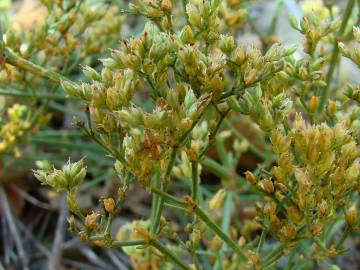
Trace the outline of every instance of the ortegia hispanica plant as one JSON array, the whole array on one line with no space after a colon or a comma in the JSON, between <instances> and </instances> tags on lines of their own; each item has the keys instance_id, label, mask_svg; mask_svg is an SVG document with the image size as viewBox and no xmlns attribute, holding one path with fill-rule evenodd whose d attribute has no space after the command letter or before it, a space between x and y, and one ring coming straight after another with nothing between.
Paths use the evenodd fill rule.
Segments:
<instances>
[{"instance_id":1,"label":"ortegia hispanica plant","mask_svg":"<svg viewBox=\"0 0 360 270\"><path fill-rule=\"evenodd\" d=\"M70 230L82 240L104 248L119 247L131 258L134 269L314 269L323 263L330 269L336 269L337 258L346 252L345 240L359 229L359 220L357 212L360 187L359 145L360 135L360 86L338 78L341 56L351 59L358 66L360 62L358 17L359 7L355 0L349 0L343 8L334 7L332 1L318 1L319 7L299 20L290 15L290 25L303 36L303 44L281 46L271 26L268 33L259 33L261 49L237 41L240 32L249 26L256 27L249 16L250 1L194 0L190 1L152 0L132 1L126 9L117 8L117 1L103 1L100 9L91 9L91 1L46 1L52 20L32 36L23 39L10 31L3 35L1 43L1 65L8 73L8 81L23 89L29 87L40 104L35 102L28 117L28 106L18 104L9 108L1 129L0 153L7 151L20 151L15 146L28 130L41 127L39 118L46 120L47 96L62 96L60 87L75 104L81 103L87 116L74 123L90 139L100 146L105 160L110 155L120 183L116 196L99 199L101 206L86 214L76 202L87 173L85 158L73 163L69 162L60 169L43 168L33 172L41 183L67 194L67 202L72 214L68 219ZM112 221L116 215L121 215L122 206L130 194L129 187L139 185L151 195L151 214L121 227L115 236L112 229ZM123 21L121 14L145 24L142 30L121 38L117 31ZM236 170L240 157L248 151L259 159L256 170L241 173ZM208 171L220 179L219 185L211 189L201 183ZM85 79L75 72L81 62ZM210 149L216 149L216 157L207 155ZM253 136L246 138L242 132L247 129ZM185 183L180 190L175 187L178 182ZM102 56L100 64L92 56Z\"/></svg>"}]
</instances>

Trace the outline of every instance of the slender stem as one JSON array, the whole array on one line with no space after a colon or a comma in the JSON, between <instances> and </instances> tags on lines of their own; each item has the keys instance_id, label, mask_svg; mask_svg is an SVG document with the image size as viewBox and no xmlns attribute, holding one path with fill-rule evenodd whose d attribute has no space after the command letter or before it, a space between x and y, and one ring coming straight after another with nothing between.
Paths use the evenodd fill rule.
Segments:
<instances>
[{"instance_id":1,"label":"slender stem","mask_svg":"<svg viewBox=\"0 0 360 270\"><path fill-rule=\"evenodd\" d=\"M223 166L211 158L205 157L202 161L201 163L207 171L211 172L220 178L225 180L226 181L230 181L233 177L229 171Z\"/></svg>"},{"instance_id":2,"label":"slender stem","mask_svg":"<svg viewBox=\"0 0 360 270\"><path fill-rule=\"evenodd\" d=\"M151 192L155 193L159 195L163 198L163 202L165 200L169 202L173 203L181 207L185 208L187 205L182 201L171 195L156 188L151 188Z\"/></svg>"},{"instance_id":3,"label":"slender stem","mask_svg":"<svg viewBox=\"0 0 360 270\"><path fill-rule=\"evenodd\" d=\"M170 174L171 176L172 169L175 163L176 157L177 149L178 148L174 147L171 153L169 162L165 173L162 185L162 192L166 192L168 188L169 180ZM158 229L159 224L163 209L164 205L164 201L162 197L160 197L158 204L159 205L154 217L151 228L151 233L155 233Z\"/></svg>"},{"instance_id":4,"label":"slender stem","mask_svg":"<svg viewBox=\"0 0 360 270\"><path fill-rule=\"evenodd\" d=\"M156 241L152 242L152 246L159 250L161 252L181 269L189 270L192 269L188 266L177 256L168 248L159 241L158 240L154 240Z\"/></svg>"},{"instance_id":5,"label":"slender stem","mask_svg":"<svg viewBox=\"0 0 360 270\"><path fill-rule=\"evenodd\" d=\"M323 111L325 106L325 104L329 98L331 93L331 89L330 87L333 76L338 60L340 51L336 40L334 46L333 50L329 69L326 78L326 86L321 97L318 112L320 115ZM348 2L343 16L341 25L337 34L340 39L343 35L346 29L346 27L351 16L355 2L355 0L349 0Z\"/></svg>"},{"instance_id":6,"label":"slender stem","mask_svg":"<svg viewBox=\"0 0 360 270\"><path fill-rule=\"evenodd\" d=\"M192 165L192 200L197 204L198 204L199 194L199 186L200 184L198 172L198 162L192 162L191 167Z\"/></svg>"},{"instance_id":7,"label":"slender stem","mask_svg":"<svg viewBox=\"0 0 360 270\"><path fill-rule=\"evenodd\" d=\"M197 216L215 233L230 247L240 256L243 261L247 261L248 259L246 255L243 252L237 243L230 238L211 218L200 208L196 208L194 211Z\"/></svg>"},{"instance_id":8,"label":"slender stem","mask_svg":"<svg viewBox=\"0 0 360 270\"><path fill-rule=\"evenodd\" d=\"M186 0L182 0L182 4L183 8L186 21L189 26L190 24L187 12L186 11L187 2L189 1Z\"/></svg>"},{"instance_id":9,"label":"slender stem","mask_svg":"<svg viewBox=\"0 0 360 270\"><path fill-rule=\"evenodd\" d=\"M199 218L216 234L230 247L240 256L243 261L247 261L248 259L247 257L240 248L235 241L234 241L209 217L204 210L203 210L199 207L195 207L195 209L193 209L195 215ZM156 189L157 188L152 188L151 191L160 195L161 195L162 199L173 203L177 205L185 210L187 208L188 204L178 199L177 198L166 193Z\"/></svg>"},{"instance_id":10,"label":"slender stem","mask_svg":"<svg viewBox=\"0 0 360 270\"><path fill-rule=\"evenodd\" d=\"M64 80L68 80L67 78L56 72L47 69L33 63L15 54L14 52L7 48L4 49L5 59L6 63L12 65L29 72L33 74L34 75L39 76L45 78L54 83L59 84L60 84L60 81Z\"/></svg>"},{"instance_id":11,"label":"slender stem","mask_svg":"<svg viewBox=\"0 0 360 270\"><path fill-rule=\"evenodd\" d=\"M278 19L280 15L282 6L283 6L284 2L284 0L277 0L276 3L276 7L275 12L270 25L267 32L268 36L270 36L274 34L276 29Z\"/></svg>"},{"instance_id":12,"label":"slender stem","mask_svg":"<svg viewBox=\"0 0 360 270\"><path fill-rule=\"evenodd\" d=\"M34 96L32 93L15 90L10 90L0 89L0 95L17 97L28 98L35 98L54 99L73 99L75 98L65 96L65 95L60 94L44 93L36 93Z\"/></svg>"},{"instance_id":13,"label":"slender stem","mask_svg":"<svg viewBox=\"0 0 360 270\"><path fill-rule=\"evenodd\" d=\"M349 235L351 231L351 228L348 226L347 226L343 233L342 237L341 238L336 246L336 249L339 249L342 245Z\"/></svg>"},{"instance_id":14,"label":"slender stem","mask_svg":"<svg viewBox=\"0 0 360 270\"><path fill-rule=\"evenodd\" d=\"M234 194L235 194L233 190L227 190L226 194L226 198L224 208L224 214L222 222L222 230L226 233L228 233L231 221L231 218L233 206L233 200ZM223 244L220 250L214 267L216 270L221 269L221 267L224 257L224 253L227 248L227 244Z\"/></svg>"},{"instance_id":15,"label":"slender stem","mask_svg":"<svg viewBox=\"0 0 360 270\"><path fill-rule=\"evenodd\" d=\"M137 246L144 245L146 242L143 240L136 240L132 241L113 241L112 244L113 247L122 247L133 246Z\"/></svg>"},{"instance_id":16,"label":"slender stem","mask_svg":"<svg viewBox=\"0 0 360 270\"><path fill-rule=\"evenodd\" d=\"M284 244L281 244L271 252L267 255L262 264L263 269L264 268L268 266L278 259L279 258L277 257L282 255L285 248L287 248L287 244L283 243Z\"/></svg>"},{"instance_id":17,"label":"slender stem","mask_svg":"<svg viewBox=\"0 0 360 270\"><path fill-rule=\"evenodd\" d=\"M265 229L263 229L260 237L259 243L257 248L257 252L260 253L262 250L263 245L265 241L267 233L267 230Z\"/></svg>"}]
</instances>

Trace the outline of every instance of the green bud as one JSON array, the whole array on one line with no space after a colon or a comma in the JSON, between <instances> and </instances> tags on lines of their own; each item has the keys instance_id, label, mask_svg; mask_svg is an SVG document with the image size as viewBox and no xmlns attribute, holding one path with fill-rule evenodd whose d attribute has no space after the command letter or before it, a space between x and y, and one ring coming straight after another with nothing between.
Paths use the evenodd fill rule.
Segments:
<instances>
[{"instance_id":1,"label":"green bud","mask_svg":"<svg viewBox=\"0 0 360 270\"><path fill-rule=\"evenodd\" d=\"M73 82L67 80L63 80L60 82L62 87L66 93L67 95L71 96L78 97L80 92L81 92L81 86Z\"/></svg>"},{"instance_id":2,"label":"green bud","mask_svg":"<svg viewBox=\"0 0 360 270\"><path fill-rule=\"evenodd\" d=\"M220 35L220 49L226 54L230 54L233 50L235 46L235 44L233 36Z\"/></svg>"},{"instance_id":3,"label":"green bud","mask_svg":"<svg viewBox=\"0 0 360 270\"><path fill-rule=\"evenodd\" d=\"M298 22L296 18L293 14L289 14L289 21L291 25L295 30L299 30Z\"/></svg>"},{"instance_id":4,"label":"green bud","mask_svg":"<svg viewBox=\"0 0 360 270\"><path fill-rule=\"evenodd\" d=\"M294 44L286 48L284 52L285 56L288 56L293 54L297 51L298 47L298 45L296 44Z\"/></svg>"},{"instance_id":5,"label":"green bud","mask_svg":"<svg viewBox=\"0 0 360 270\"><path fill-rule=\"evenodd\" d=\"M101 63L102 61L103 66L110 69L111 70L115 70L118 66L118 65L117 61L111 58L103 58L105 59L100 59Z\"/></svg>"},{"instance_id":6,"label":"green bud","mask_svg":"<svg viewBox=\"0 0 360 270\"><path fill-rule=\"evenodd\" d=\"M94 69L88 66L84 66L83 68L83 72L85 76L95 81L100 81L101 79L101 77L99 73Z\"/></svg>"},{"instance_id":7,"label":"green bud","mask_svg":"<svg viewBox=\"0 0 360 270\"><path fill-rule=\"evenodd\" d=\"M241 108L240 104L235 96L230 96L226 101L230 108L235 111L238 112L242 111L241 110Z\"/></svg>"}]
</instances>

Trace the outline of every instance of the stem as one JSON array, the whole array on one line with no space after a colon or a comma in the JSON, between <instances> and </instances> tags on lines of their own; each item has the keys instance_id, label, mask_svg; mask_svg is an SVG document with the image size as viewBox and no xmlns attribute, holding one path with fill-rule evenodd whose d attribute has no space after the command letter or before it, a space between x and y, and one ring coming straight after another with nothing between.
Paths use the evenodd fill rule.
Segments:
<instances>
[{"instance_id":1,"label":"stem","mask_svg":"<svg viewBox=\"0 0 360 270\"><path fill-rule=\"evenodd\" d=\"M275 262L278 258L278 256L282 256L284 249L288 246L285 244L281 244L271 252L266 257L262 264L263 269L264 268Z\"/></svg>"},{"instance_id":2,"label":"stem","mask_svg":"<svg viewBox=\"0 0 360 270\"><path fill-rule=\"evenodd\" d=\"M323 111L326 103L330 96L331 92L330 84L338 61L340 51L338 45L336 40L333 49L332 56L329 69L326 78L326 86L320 101L318 112L320 115ZM355 2L355 0L349 0L346 7L345 12L343 16L342 21L340 28L338 32L338 37L341 38L341 37L344 33L346 29L346 27L351 16Z\"/></svg>"},{"instance_id":3,"label":"stem","mask_svg":"<svg viewBox=\"0 0 360 270\"><path fill-rule=\"evenodd\" d=\"M197 204L198 204L199 186L200 182L199 184L198 166L198 162L192 162L192 196L192 200Z\"/></svg>"},{"instance_id":4,"label":"stem","mask_svg":"<svg viewBox=\"0 0 360 270\"><path fill-rule=\"evenodd\" d=\"M200 207L195 207L195 209L193 209L195 215L199 218L216 234L230 247L240 256L243 261L247 261L248 259L247 257L236 243L203 211ZM188 204L178 199L177 198L166 193L156 189L157 188L152 188L151 191L160 195L161 195L162 199L176 204L183 208L185 211L188 206Z\"/></svg>"},{"instance_id":5,"label":"stem","mask_svg":"<svg viewBox=\"0 0 360 270\"><path fill-rule=\"evenodd\" d=\"M200 208L196 208L194 211L197 216L215 233L230 247L240 256L243 261L248 261L248 259L236 242L234 242L212 219Z\"/></svg>"},{"instance_id":6,"label":"stem","mask_svg":"<svg viewBox=\"0 0 360 270\"><path fill-rule=\"evenodd\" d=\"M171 195L156 188L151 188L151 192L155 193L161 196L164 202L164 200L165 200L169 202L173 203L183 208L186 208L187 204L182 201Z\"/></svg>"},{"instance_id":7,"label":"stem","mask_svg":"<svg viewBox=\"0 0 360 270\"><path fill-rule=\"evenodd\" d=\"M174 263L181 269L190 270L191 268L189 267L168 248L159 241L158 240L154 240L156 241L152 242L152 246L154 247L161 252Z\"/></svg>"},{"instance_id":8,"label":"stem","mask_svg":"<svg viewBox=\"0 0 360 270\"><path fill-rule=\"evenodd\" d=\"M257 248L257 252L260 253L261 253L263 245L265 241L267 233L267 230L265 229L263 229L261 234L259 243Z\"/></svg>"},{"instance_id":9,"label":"stem","mask_svg":"<svg viewBox=\"0 0 360 270\"><path fill-rule=\"evenodd\" d=\"M284 3L284 0L277 0L276 3L276 7L275 12L270 25L268 31L268 36L270 36L274 34L276 29L278 19L280 15L281 9Z\"/></svg>"},{"instance_id":10,"label":"stem","mask_svg":"<svg viewBox=\"0 0 360 270\"><path fill-rule=\"evenodd\" d=\"M175 163L176 157L177 148L175 146L172 150L167 168L162 185L162 192L166 192L168 188L170 174ZM164 206L164 201L162 197L160 197L159 200L158 204L158 208L155 212L154 219L152 220L151 233L155 234L158 229L159 224L162 213Z\"/></svg>"},{"instance_id":11,"label":"stem","mask_svg":"<svg viewBox=\"0 0 360 270\"><path fill-rule=\"evenodd\" d=\"M214 174L220 178L225 180L226 181L230 181L233 177L229 171L227 169L217 162L214 160L206 157L202 160L202 164L206 170Z\"/></svg>"},{"instance_id":12,"label":"stem","mask_svg":"<svg viewBox=\"0 0 360 270\"><path fill-rule=\"evenodd\" d=\"M146 242L143 240L136 240L132 241L113 241L112 246L115 247L122 247L133 246L137 246L144 245Z\"/></svg>"},{"instance_id":13,"label":"stem","mask_svg":"<svg viewBox=\"0 0 360 270\"><path fill-rule=\"evenodd\" d=\"M189 21L188 15L186 11L187 2L189 1L185 0L182 0L182 4L184 11L185 18L188 25L191 25Z\"/></svg>"},{"instance_id":14,"label":"stem","mask_svg":"<svg viewBox=\"0 0 360 270\"><path fill-rule=\"evenodd\" d=\"M3 89L0 89L0 95L17 97L28 98L35 98L54 99L73 99L75 98L65 96L65 95L60 94L42 93L38 93L34 95L32 93L24 92L16 90L11 90L11 91Z\"/></svg>"},{"instance_id":15,"label":"stem","mask_svg":"<svg viewBox=\"0 0 360 270\"><path fill-rule=\"evenodd\" d=\"M351 231L350 227L348 226L347 226L343 233L343 234L337 245L336 244L336 249L339 249L342 245L349 235Z\"/></svg>"},{"instance_id":16,"label":"stem","mask_svg":"<svg viewBox=\"0 0 360 270\"><path fill-rule=\"evenodd\" d=\"M228 233L231 221L231 217L233 206L233 201L234 191L231 190L227 190L226 194L226 198L224 208L224 214L222 222L222 230L226 233ZM224 257L224 253L227 248L226 244L222 245L222 246L220 250L214 267L216 270L221 269L221 267Z\"/></svg>"},{"instance_id":17,"label":"stem","mask_svg":"<svg viewBox=\"0 0 360 270\"><path fill-rule=\"evenodd\" d=\"M34 75L45 78L54 83L59 84L60 84L60 81L65 80L69 81L68 80L67 78L56 72L47 69L33 63L15 54L14 52L7 48L4 49L5 58L5 62L11 65L12 65L29 72L33 74Z\"/></svg>"}]
</instances>

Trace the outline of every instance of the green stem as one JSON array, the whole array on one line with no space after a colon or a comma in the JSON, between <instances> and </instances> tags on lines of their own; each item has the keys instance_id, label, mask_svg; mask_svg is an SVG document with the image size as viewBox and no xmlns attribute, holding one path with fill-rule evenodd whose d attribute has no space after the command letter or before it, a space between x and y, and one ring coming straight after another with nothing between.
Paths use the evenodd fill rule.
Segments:
<instances>
[{"instance_id":1,"label":"green stem","mask_svg":"<svg viewBox=\"0 0 360 270\"><path fill-rule=\"evenodd\" d=\"M199 186L200 184L198 172L198 162L192 162L191 167L192 165L192 200L197 204L198 204Z\"/></svg>"},{"instance_id":2,"label":"green stem","mask_svg":"<svg viewBox=\"0 0 360 270\"><path fill-rule=\"evenodd\" d=\"M137 246L144 245L146 242L143 240L135 240L133 241L113 241L113 244L111 244L115 247L120 247L133 246Z\"/></svg>"},{"instance_id":3,"label":"green stem","mask_svg":"<svg viewBox=\"0 0 360 270\"><path fill-rule=\"evenodd\" d=\"M34 75L45 78L54 83L59 84L63 80L68 80L67 78L56 72L47 69L33 63L15 54L14 52L7 48L4 49L5 58L5 62L11 65L12 65L29 72L33 74Z\"/></svg>"},{"instance_id":4,"label":"green stem","mask_svg":"<svg viewBox=\"0 0 360 270\"><path fill-rule=\"evenodd\" d=\"M268 31L267 35L270 36L274 34L276 29L278 19L280 15L282 6L283 6L284 2L284 0L277 0L276 3L276 7L275 12L270 25L268 29Z\"/></svg>"},{"instance_id":5,"label":"green stem","mask_svg":"<svg viewBox=\"0 0 360 270\"><path fill-rule=\"evenodd\" d=\"M189 1L186 0L182 0L182 4L183 8L186 21L188 25L191 25L189 21L189 19L188 15L186 11L187 2Z\"/></svg>"},{"instance_id":6,"label":"green stem","mask_svg":"<svg viewBox=\"0 0 360 270\"><path fill-rule=\"evenodd\" d=\"M285 248L287 247L287 244L283 243L284 244L281 244L271 252L266 257L263 262L262 265L263 269L264 268L274 263L279 257L279 256L281 257Z\"/></svg>"},{"instance_id":7,"label":"green stem","mask_svg":"<svg viewBox=\"0 0 360 270\"><path fill-rule=\"evenodd\" d=\"M154 240L156 241L152 242L152 246L154 247L161 252L181 269L190 270L192 269L188 266L177 256L168 248L159 241L158 240Z\"/></svg>"},{"instance_id":8,"label":"green stem","mask_svg":"<svg viewBox=\"0 0 360 270\"><path fill-rule=\"evenodd\" d=\"M233 201L234 191L230 190L227 190L224 208L224 214L222 222L222 230L226 233L228 233L231 221L231 218L233 206ZM222 261L223 263L224 253L227 248L227 246L225 243L221 248L218 255L214 268L217 270L217 269L221 269Z\"/></svg>"},{"instance_id":9,"label":"green stem","mask_svg":"<svg viewBox=\"0 0 360 270\"><path fill-rule=\"evenodd\" d=\"M343 234L337 245L336 244L336 249L339 249L342 245L349 235L351 231L350 227L348 226L347 226L343 233Z\"/></svg>"},{"instance_id":10,"label":"green stem","mask_svg":"<svg viewBox=\"0 0 360 270\"><path fill-rule=\"evenodd\" d=\"M195 209L193 209L195 215L199 218L216 234L235 252L240 256L243 261L247 261L248 259L236 242L233 241L204 211L199 207L195 207ZM151 191L160 195L161 195L162 199L168 201L177 205L185 210L187 209L188 205L187 203L180 200L175 197L170 195L165 192L158 190L155 188L151 188Z\"/></svg>"},{"instance_id":11,"label":"green stem","mask_svg":"<svg viewBox=\"0 0 360 270\"><path fill-rule=\"evenodd\" d=\"M169 162L166 170L162 184L161 189L162 192L166 192L168 188L169 182L169 178L171 174L173 166L174 166L176 158L177 149L178 148L174 147L171 153ZM153 221L152 219L151 233L155 234L158 229L159 224L162 213L164 206L164 201L162 197L159 198L158 207L155 213Z\"/></svg>"},{"instance_id":12,"label":"green stem","mask_svg":"<svg viewBox=\"0 0 360 270\"><path fill-rule=\"evenodd\" d=\"M338 60L340 51L336 40L334 46L333 50L329 69L326 78L326 86L321 97L318 112L320 115L323 111L325 106L325 104L329 98L331 93L331 89L330 86L333 76ZM339 39L342 37L346 29L346 27L351 16L355 2L355 0L349 0L346 7L345 12L343 16L341 25L339 30L337 34Z\"/></svg>"},{"instance_id":13,"label":"green stem","mask_svg":"<svg viewBox=\"0 0 360 270\"><path fill-rule=\"evenodd\" d=\"M263 229L260 237L259 243L257 248L257 252L260 253L261 253L263 245L265 241L267 233L267 230L265 229Z\"/></svg>"},{"instance_id":14,"label":"green stem","mask_svg":"<svg viewBox=\"0 0 360 270\"><path fill-rule=\"evenodd\" d=\"M225 180L226 181L230 181L233 177L229 171L223 166L214 160L207 157L205 157L201 162L205 169L210 172L214 174L220 178Z\"/></svg>"},{"instance_id":15,"label":"green stem","mask_svg":"<svg viewBox=\"0 0 360 270\"><path fill-rule=\"evenodd\" d=\"M151 192L155 193L161 196L163 200L173 203L185 209L187 205L186 204L186 203L179 199L163 191L156 188L151 188Z\"/></svg>"},{"instance_id":16,"label":"green stem","mask_svg":"<svg viewBox=\"0 0 360 270\"><path fill-rule=\"evenodd\" d=\"M41 93L36 93L34 96L32 93L24 92L16 90L11 90L11 91L3 89L0 89L0 95L7 96L19 97L26 98L34 98L53 99L68 99L70 98L66 96L61 94Z\"/></svg>"},{"instance_id":17,"label":"green stem","mask_svg":"<svg viewBox=\"0 0 360 270\"><path fill-rule=\"evenodd\" d=\"M197 216L216 234L230 247L240 256L243 261L248 261L247 257L243 252L237 243L230 238L210 217L200 208L196 208L194 211Z\"/></svg>"}]
</instances>

